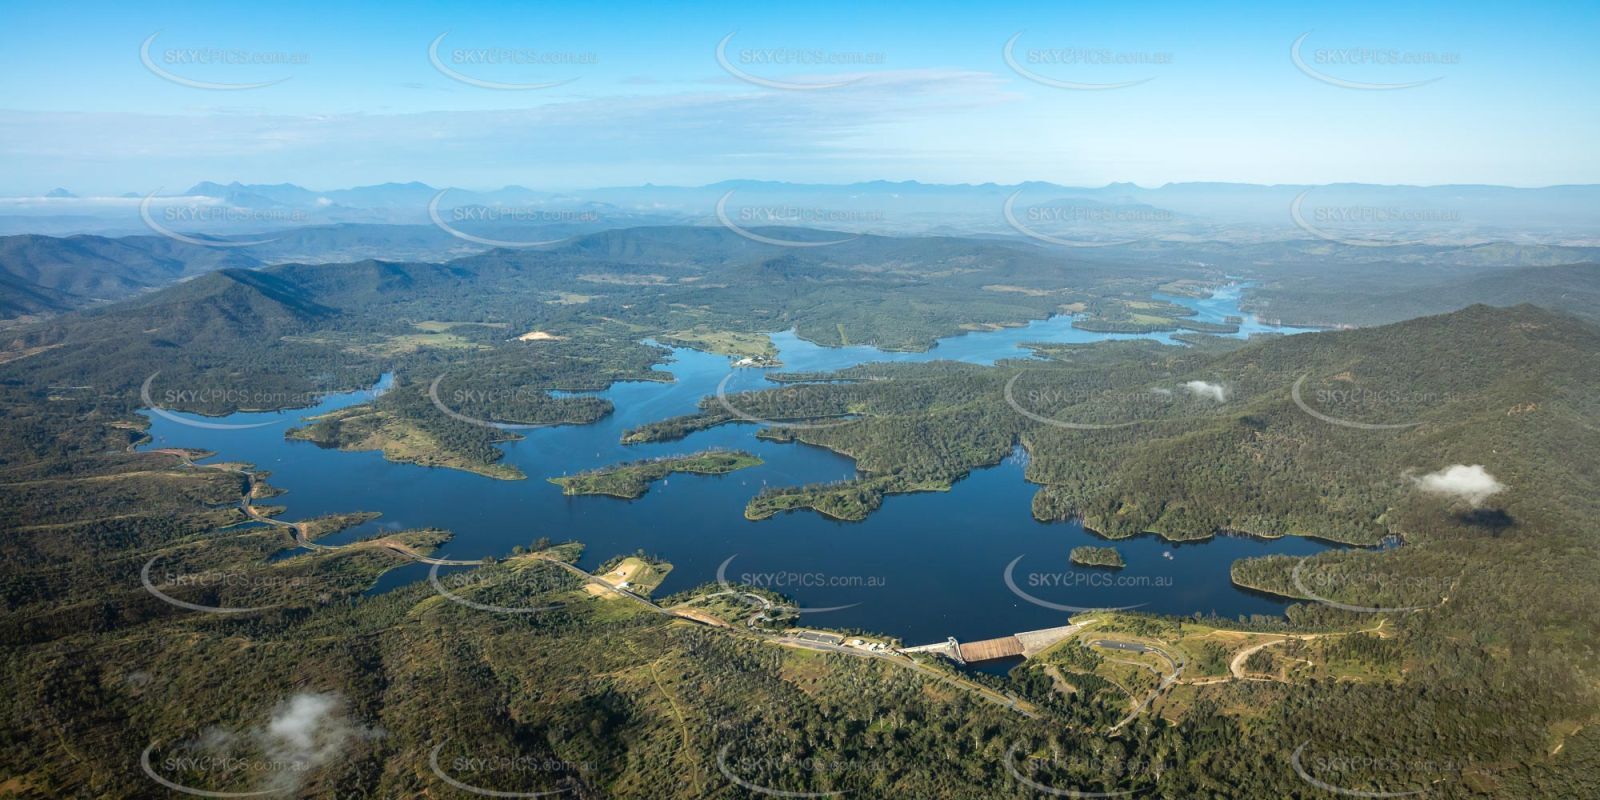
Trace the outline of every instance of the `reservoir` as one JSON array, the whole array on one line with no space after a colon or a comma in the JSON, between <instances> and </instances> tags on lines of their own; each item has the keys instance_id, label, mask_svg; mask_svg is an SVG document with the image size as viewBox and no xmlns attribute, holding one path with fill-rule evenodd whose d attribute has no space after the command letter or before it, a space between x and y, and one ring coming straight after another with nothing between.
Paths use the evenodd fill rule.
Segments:
<instances>
[{"instance_id":1,"label":"reservoir","mask_svg":"<svg viewBox=\"0 0 1600 800\"><path fill-rule=\"evenodd\" d=\"M582 541L587 548L579 565L591 569L612 556L642 550L674 564L657 597L725 577L781 592L805 609L800 625L874 630L916 645L955 636L965 641L1066 624L1067 608L1133 607L1157 613L1280 614L1286 602L1232 587L1228 569L1235 559L1271 554L1307 555L1332 546L1298 536L1274 540L1221 536L1204 542L1175 545L1150 535L1115 542L1128 566L1116 571L1071 566L1067 553L1076 545L1107 543L1073 522L1039 523L1029 513L1035 486L1023 479L1026 455L1019 450L997 466L976 470L948 492L891 495L863 522L839 522L805 510L753 523L742 516L746 501L765 487L850 479L856 473L852 460L817 447L758 440L755 423L727 424L672 442L623 446L622 432L646 422L691 412L726 379L729 392L774 387L759 369L732 369L726 356L673 347L671 359L656 369L671 373L674 382L622 382L594 395L611 400L616 411L594 424L519 431L526 438L502 445L506 462L523 470L528 480L501 481L461 471L387 462L378 452L343 452L283 438L305 418L369 400L369 391L330 397L315 407L275 413L239 413L224 419L174 416L211 423L271 425L225 430L191 426L151 413L150 448L185 447L216 451L215 460L251 462L284 494L270 501L288 508L279 518L292 521L355 510L382 512L375 521L321 541L334 545L386 530L434 527L455 533L434 555L458 560L502 555L541 538ZM773 334L785 371L827 371L867 362L954 360L985 364L1028 355L1021 342L1083 342L1143 338L1172 343L1167 334L1101 334L1073 329L1068 315L1021 326L944 338L926 353L887 352L864 346L824 348L787 333ZM689 453L713 447L747 450L767 463L721 476L673 475L633 501L601 496L566 496L545 478L641 458ZM1240 334L1298 331L1267 326L1238 310L1238 289L1229 287L1210 299L1157 296L1198 310L1195 319L1220 323L1227 316L1243 316ZM427 566L410 564L382 576L374 592L427 578Z\"/></svg>"}]
</instances>

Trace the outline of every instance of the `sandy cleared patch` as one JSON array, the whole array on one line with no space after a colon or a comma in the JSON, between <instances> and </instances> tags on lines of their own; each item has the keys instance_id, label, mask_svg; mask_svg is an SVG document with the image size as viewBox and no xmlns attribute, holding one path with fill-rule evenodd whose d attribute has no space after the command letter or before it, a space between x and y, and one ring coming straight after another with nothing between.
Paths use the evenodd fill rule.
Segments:
<instances>
[{"instance_id":1,"label":"sandy cleared patch","mask_svg":"<svg viewBox=\"0 0 1600 800\"><path fill-rule=\"evenodd\" d=\"M672 613L677 616L697 621L706 624L721 627L730 627L728 623L713 615L706 612L695 609L674 609Z\"/></svg>"},{"instance_id":2,"label":"sandy cleared patch","mask_svg":"<svg viewBox=\"0 0 1600 800\"><path fill-rule=\"evenodd\" d=\"M0 364L8 363L19 360L63 346L64 345L58 343L36 347L13 350L0 353Z\"/></svg>"},{"instance_id":3,"label":"sandy cleared patch","mask_svg":"<svg viewBox=\"0 0 1600 800\"><path fill-rule=\"evenodd\" d=\"M631 581L644 564L636 559L626 559L617 568L598 577L614 585L624 581Z\"/></svg>"},{"instance_id":4,"label":"sandy cleared patch","mask_svg":"<svg viewBox=\"0 0 1600 800\"><path fill-rule=\"evenodd\" d=\"M543 331L536 330L521 335L516 338L520 341L558 341L563 340L567 337L559 336Z\"/></svg>"}]
</instances>

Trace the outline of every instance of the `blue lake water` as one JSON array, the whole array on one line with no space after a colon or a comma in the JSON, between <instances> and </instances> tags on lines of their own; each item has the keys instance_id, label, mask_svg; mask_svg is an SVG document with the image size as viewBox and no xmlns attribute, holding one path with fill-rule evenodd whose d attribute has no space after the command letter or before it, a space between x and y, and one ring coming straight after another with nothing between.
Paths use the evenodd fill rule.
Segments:
<instances>
[{"instance_id":1,"label":"blue lake water","mask_svg":"<svg viewBox=\"0 0 1600 800\"><path fill-rule=\"evenodd\" d=\"M1235 559L1268 554L1311 554L1331 545L1294 536L1273 540L1227 537L1177 546L1150 535L1116 542L1128 566L1118 572L1072 567L1066 555L1074 545L1106 543L1074 523L1039 523L1029 513L1035 486L1023 480L1025 455L1020 452L997 466L975 471L948 492L890 496L865 522L837 522L806 511L754 522L743 519L744 504L763 487L838 480L856 475L852 460L815 447L760 441L753 423L724 425L675 442L622 446L621 433L642 423L691 412L726 379L728 391L774 387L758 369L731 370L726 357L674 347L671 361L657 368L673 374L674 382L622 382L594 395L611 400L617 410L596 424L521 431L525 439L503 445L506 463L522 468L529 480L500 481L460 471L386 462L378 452L342 452L283 438L284 431L310 416L370 400L370 392L330 397L316 407L276 413L240 413L221 420L173 415L214 424L273 423L256 429L201 429L151 413L151 447L191 447L216 451L220 460L251 462L287 493L271 502L287 506L289 521L348 511L379 511L381 519L323 541L337 543L371 535L379 529L446 528L456 535L436 554L454 559L499 556L542 537L586 543L582 566L592 567L612 556L642 549L675 564L659 595L726 577L781 591L807 609L842 608L802 615L801 625L862 628L898 636L908 643L981 638L1063 624L1071 613L1048 604L1084 607L1134 606L1160 613L1277 614L1285 603L1231 586L1227 571ZM1171 342L1167 335L1108 335L1075 330L1066 315L1020 327L945 338L923 353L886 352L863 346L826 348L801 340L791 332L773 335L786 371L834 370L869 361L957 360L983 364L1027 355L1020 342L1085 342L1138 338ZM747 449L766 464L722 476L672 475L639 500L565 495L545 478L626 460L692 452L710 447ZM1197 309L1196 319L1219 322L1232 314L1246 317L1239 335L1278 330L1239 313L1236 288L1207 299L1161 297ZM426 578L427 568L414 564L385 574L374 591Z\"/></svg>"}]
</instances>

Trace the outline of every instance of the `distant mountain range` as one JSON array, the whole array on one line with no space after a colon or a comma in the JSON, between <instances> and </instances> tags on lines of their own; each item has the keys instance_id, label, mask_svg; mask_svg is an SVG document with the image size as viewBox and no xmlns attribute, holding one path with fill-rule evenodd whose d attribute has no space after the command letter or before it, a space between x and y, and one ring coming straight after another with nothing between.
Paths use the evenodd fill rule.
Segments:
<instances>
[{"instance_id":1,"label":"distant mountain range","mask_svg":"<svg viewBox=\"0 0 1600 800\"><path fill-rule=\"evenodd\" d=\"M177 194L80 197L61 187L43 196L0 198L0 233L132 232L141 226L140 204L158 210L157 221L176 230L220 235L342 223L443 224L480 237L486 229L526 231L559 224L587 231L658 224L718 224L724 218L739 224L770 224L895 235L939 234L1053 237L1094 244L1127 239L1256 241L1317 238L1360 246L1400 242L1469 243L1496 241L1581 245L1600 244L1600 185L1577 185L1525 188L1485 185L1404 186L1354 183L1265 185L1211 182L1172 183L1148 188L1129 183L1079 187L1037 181L1014 184L942 184L878 181L844 184L811 184L735 179L697 187L645 185L548 192L515 185L487 191L445 188L414 181L318 191L293 184L198 183Z\"/></svg>"}]
</instances>

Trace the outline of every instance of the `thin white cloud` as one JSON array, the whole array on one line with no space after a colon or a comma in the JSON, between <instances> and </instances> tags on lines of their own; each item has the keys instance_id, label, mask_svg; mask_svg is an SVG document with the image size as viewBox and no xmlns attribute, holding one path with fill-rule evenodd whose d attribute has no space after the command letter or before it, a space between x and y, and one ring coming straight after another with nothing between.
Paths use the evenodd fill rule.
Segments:
<instances>
[{"instance_id":1,"label":"thin white cloud","mask_svg":"<svg viewBox=\"0 0 1600 800\"><path fill-rule=\"evenodd\" d=\"M268 764L289 765L287 769L271 770L271 787L290 792L298 786L309 772L346 756L352 744L359 740L372 737L372 732L354 725L346 716L342 697L336 694L302 692L291 697L276 709L264 729L254 733Z\"/></svg>"},{"instance_id":2,"label":"thin white cloud","mask_svg":"<svg viewBox=\"0 0 1600 800\"><path fill-rule=\"evenodd\" d=\"M1471 465L1455 464L1432 473L1412 477L1413 482L1423 491L1466 501L1475 507L1481 506L1490 496L1504 491L1507 487L1494 477L1481 465Z\"/></svg>"},{"instance_id":3,"label":"thin white cloud","mask_svg":"<svg viewBox=\"0 0 1600 800\"><path fill-rule=\"evenodd\" d=\"M1220 403L1227 401L1228 391L1222 384L1198 380L1192 380L1183 384L1183 388L1196 398L1207 399Z\"/></svg>"},{"instance_id":4,"label":"thin white cloud","mask_svg":"<svg viewBox=\"0 0 1600 800\"><path fill-rule=\"evenodd\" d=\"M343 697L337 693L298 692L285 700L273 710L265 725L240 732L223 728L209 728L195 740L179 749L227 759L250 767L256 774L252 791L288 794L297 790L320 768L346 757L359 742L380 737L382 732L360 726L350 720Z\"/></svg>"},{"instance_id":5,"label":"thin white cloud","mask_svg":"<svg viewBox=\"0 0 1600 800\"><path fill-rule=\"evenodd\" d=\"M594 185L596 171L620 167L637 178L637 165L700 167L754 159L766 163L875 152L887 158L904 151L904 142L880 134L888 128L913 124L937 131L952 118L1014 99L993 74L956 70L919 70L875 74L850 86L826 92L715 91L556 100L532 107L391 114L178 114L0 111L0 133L10 145L3 161L9 180L21 185L102 184L115 174L128 190L217 178L347 185L396 180L423 180L441 184L481 182L475 170L521 182L550 185L557 170L575 185Z\"/></svg>"}]
</instances>

